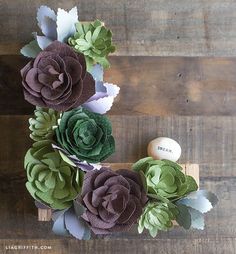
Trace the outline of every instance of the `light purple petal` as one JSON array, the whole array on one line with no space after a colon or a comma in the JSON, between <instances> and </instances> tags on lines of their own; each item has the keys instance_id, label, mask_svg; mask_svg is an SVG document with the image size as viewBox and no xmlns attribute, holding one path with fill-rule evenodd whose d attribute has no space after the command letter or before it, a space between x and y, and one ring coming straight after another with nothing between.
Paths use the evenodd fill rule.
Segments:
<instances>
[{"instance_id":1,"label":"light purple petal","mask_svg":"<svg viewBox=\"0 0 236 254\"><path fill-rule=\"evenodd\" d=\"M106 89L106 93L102 92L97 92L97 90L96 89L96 94L90 98L87 102L82 105L85 108L92 112L98 113L100 114L104 114L112 108L113 102L115 98L118 94L120 89L117 85L106 83L103 84L103 85Z\"/></svg>"},{"instance_id":2,"label":"light purple petal","mask_svg":"<svg viewBox=\"0 0 236 254\"><path fill-rule=\"evenodd\" d=\"M75 155L70 155L67 151L60 147L54 144L52 144L52 147L55 149L60 151L72 161L77 167L86 172L89 171L94 170L98 170L102 167L101 165L97 163L98 164L88 163L89 162L79 160Z\"/></svg>"},{"instance_id":3,"label":"light purple petal","mask_svg":"<svg viewBox=\"0 0 236 254\"><path fill-rule=\"evenodd\" d=\"M36 35L36 38L39 46L42 50L49 46L52 42L52 40L44 36L40 36Z\"/></svg>"},{"instance_id":4,"label":"light purple petal","mask_svg":"<svg viewBox=\"0 0 236 254\"><path fill-rule=\"evenodd\" d=\"M46 6L40 6L37 12L37 17L38 25L40 28L41 29L42 29L41 26L43 22L44 17L49 17L53 20L56 21L56 15L54 11L48 7Z\"/></svg>"},{"instance_id":5,"label":"light purple petal","mask_svg":"<svg viewBox=\"0 0 236 254\"><path fill-rule=\"evenodd\" d=\"M57 32L56 27L57 29L56 22L56 21L47 16L46 15L42 21L41 26L41 28L42 32L45 36L49 38L53 41L57 39Z\"/></svg>"},{"instance_id":6,"label":"light purple petal","mask_svg":"<svg viewBox=\"0 0 236 254\"><path fill-rule=\"evenodd\" d=\"M59 8L57 14L57 40L61 42L66 42L68 38L76 32L75 25L76 22L78 22L78 18L77 7L75 7L68 12L64 10Z\"/></svg>"}]
</instances>

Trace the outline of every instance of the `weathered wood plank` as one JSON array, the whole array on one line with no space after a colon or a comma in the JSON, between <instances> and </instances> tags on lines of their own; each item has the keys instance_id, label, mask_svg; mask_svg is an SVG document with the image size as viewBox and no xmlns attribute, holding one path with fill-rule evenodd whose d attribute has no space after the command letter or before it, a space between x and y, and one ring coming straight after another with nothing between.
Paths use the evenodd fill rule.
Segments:
<instances>
[{"instance_id":1,"label":"weathered wood plank","mask_svg":"<svg viewBox=\"0 0 236 254\"><path fill-rule=\"evenodd\" d=\"M37 221L37 210L32 199L24 186L25 179L20 180L15 178L9 181L9 179L1 177L0 196L1 201L0 214L2 219L1 224L0 239L25 239L30 238L57 239L61 239L63 238L53 234L51 230L52 226L52 222L41 222ZM205 177L201 177L201 188L206 188L217 194L220 201L216 208L208 215L206 215L206 227L204 231L193 230L187 231L179 227L175 227L171 231L165 232L160 232L157 237L159 239L183 239L212 238L219 236L223 238L231 237L235 237L236 231L236 216L235 211L236 207L236 203L234 202L236 193L236 184L235 177L225 177L218 181L213 178ZM152 239L146 231L142 235L138 235L137 228L133 228L130 232L108 236L104 239Z\"/></svg>"},{"instance_id":2,"label":"weathered wood plank","mask_svg":"<svg viewBox=\"0 0 236 254\"><path fill-rule=\"evenodd\" d=\"M15 254L19 254L23 250L10 250L6 248L17 246L29 246L27 247L35 246L48 249L39 249L25 250L25 253L45 254L43 253L52 254L63 254L67 253L74 254L80 253L91 254L95 253L98 254L121 254L125 253L134 254L142 254L146 253L151 254L190 254L188 253L195 254L220 254L224 253L231 254L235 254L236 250L236 237L226 238L222 238L219 236L210 239L206 238L192 239L194 240L186 239L145 239L133 240L129 239L123 240L108 240L110 241L102 240L78 241L71 239L49 240L42 239L12 240L0 240L0 248L2 254L6 254L10 253Z\"/></svg>"},{"instance_id":3,"label":"weathered wood plank","mask_svg":"<svg viewBox=\"0 0 236 254\"><path fill-rule=\"evenodd\" d=\"M117 99L110 113L112 115L119 114L136 115L140 114L155 115L236 115L236 110L235 106L236 100L236 58L197 58L175 57L111 57L111 62L112 66L109 70L105 71L105 80L111 82L118 84L121 88L120 94ZM25 64L29 60L19 56L0 56L0 115L13 114L31 114L33 111L33 106L24 101L19 71Z\"/></svg>"},{"instance_id":4,"label":"weathered wood plank","mask_svg":"<svg viewBox=\"0 0 236 254\"><path fill-rule=\"evenodd\" d=\"M198 185L199 187L199 165L197 164L182 164L183 172L185 174L193 177ZM38 221L50 221L52 217L52 210L50 209L46 209L38 208ZM122 169L131 169L132 164L128 163L118 163L118 165L115 164L117 163L104 163L103 166L108 167L109 167L113 170ZM177 222L173 222L177 225L179 225L175 223Z\"/></svg>"},{"instance_id":5,"label":"weathered wood plank","mask_svg":"<svg viewBox=\"0 0 236 254\"><path fill-rule=\"evenodd\" d=\"M236 134L236 117L186 117L182 116L176 117L124 116L112 116L111 119L113 126L113 130L116 141L117 152L108 160L111 162L133 162L142 157L146 156L146 147L148 142L152 139L158 136L168 136L174 138L181 144L183 153L181 158L181 162L200 163L201 173L200 187L209 189L218 195L220 202L210 215L206 217L206 222L207 228L203 231L195 231L187 232L180 228L174 228L174 230L169 232L163 232L158 235L158 239L195 239L202 238L211 239L217 236L224 238L235 237L236 231L236 203L234 202L236 194L236 172L235 168L236 162L236 144L235 140ZM23 157L31 142L28 137L27 122L28 116L0 116L0 124L0 198L1 202L0 211L0 216L2 220L0 234L0 238L43 238L51 239L58 238L51 231L51 222L37 222L37 208L33 205L33 200L28 193L24 185L25 181L25 173L23 167ZM118 239L134 239L143 237L149 239L148 234L138 235L136 229L126 234L121 234L110 237Z\"/></svg>"},{"instance_id":6,"label":"weathered wood plank","mask_svg":"<svg viewBox=\"0 0 236 254\"><path fill-rule=\"evenodd\" d=\"M109 158L108 162L117 163L132 163L141 158L147 156L146 148L148 143L153 139L159 136L167 136L173 138L180 143L182 150L182 154L180 163L196 163L200 165L202 177L214 177L216 180L221 177L236 177L236 172L235 168L236 162L236 127L236 117L191 117L183 116L179 117L175 116L171 117L131 116L110 116L112 122L113 132L116 142L116 152ZM0 116L0 175L10 180L24 176L23 167L23 163L24 155L32 143L29 137L28 122L29 116ZM222 171L222 164L224 167Z\"/></svg>"},{"instance_id":7,"label":"weathered wood plank","mask_svg":"<svg viewBox=\"0 0 236 254\"><path fill-rule=\"evenodd\" d=\"M114 31L114 39L118 48L117 55L164 55L207 56L229 56L236 55L236 33L235 29L236 25L236 4L234 0L214 0L210 1L206 0L183 0L179 1L165 0L123 0L119 1L113 0L83 0L79 1L73 0L64 1L48 0L40 0L36 1L24 0L17 0L13 1L3 0L0 3L0 21L1 27L0 50L0 54L18 54L20 46L32 39L31 32L38 30L35 17L37 8L42 4L46 4L55 9L60 7L69 9L75 5L79 7L79 19L84 21L98 18L104 21Z\"/></svg>"}]
</instances>

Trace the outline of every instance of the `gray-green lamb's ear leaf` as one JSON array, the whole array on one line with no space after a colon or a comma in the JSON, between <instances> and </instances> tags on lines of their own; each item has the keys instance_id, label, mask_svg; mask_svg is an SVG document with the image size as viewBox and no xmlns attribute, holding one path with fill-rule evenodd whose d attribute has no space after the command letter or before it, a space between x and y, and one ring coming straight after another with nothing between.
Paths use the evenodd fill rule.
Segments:
<instances>
[{"instance_id":1,"label":"gray-green lamb's ear leaf","mask_svg":"<svg viewBox=\"0 0 236 254\"><path fill-rule=\"evenodd\" d=\"M29 44L28 44L23 47L20 51L21 54L25 56L30 58L34 58L42 51L38 44L36 40L31 41Z\"/></svg>"},{"instance_id":2,"label":"gray-green lamb's ear leaf","mask_svg":"<svg viewBox=\"0 0 236 254\"><path fill-rule=\"evenodd\" d=\"M177 208L179 211L178 216L177 214L176 220L178 224L186 229L189 229L191 226L191 215L187 206L177 203Z\"/></svg>"},{"instance_id":3,"label":"gray-green lamb's ear leaf","mask_svg":"<svg viewBox=\"0 0 236 254\"><path fill-rule=\"evenodd\" d=\"M146 166L149 161L153 160L153 158L151 157L145 157L147 158L143 158L139 160L135 163L132 165L132 170L137 171L142 171L144 170Z\"/></svg>"},{"instance_id":4,"label":"gray-green lamb's ear leaf","mask_svg":"<svg viewBox=\"0 0 236 254\"><path fill-rule=\"evenodd\" d=\"M202 213L197 210L190 207L188 209L191 216L191 228L197 229L199 230L203 230L205 225L204 221L204 217Z\"/></svg>"}]
</instances>

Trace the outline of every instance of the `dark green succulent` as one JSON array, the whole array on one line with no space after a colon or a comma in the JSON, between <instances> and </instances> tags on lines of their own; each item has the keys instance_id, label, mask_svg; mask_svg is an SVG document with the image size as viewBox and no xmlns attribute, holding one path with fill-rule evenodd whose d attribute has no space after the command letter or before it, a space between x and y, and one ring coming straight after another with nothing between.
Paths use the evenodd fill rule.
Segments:
<instances>
[{"instance_id":1,"label":"dark green succulent","mask_svg":"<svg viewBox=\"0 0 236 254\"><path fill-rule=\"evenodd\" d=\"M57 141L60 145L63 148L71 155L75 155L79 160L91 163L95 163L100 162L104 160L114 152L115 148L115 143L114 139L112 135L112 129L111 124L109 120L106 116L91 112L82 108L80 108L69 111L63 113L58 127L55 131L56 133Z\"/></svg>"},{"instance_id":2,"label":"dark green succulent","mask_svg":"<svg viewBox=\"0 0 236 254\"><path fill-rule=\"evenodd\" d=\"M57 124L57 121L59 117L60 113L52 109L48 108L44 108L36 107L35 111L34 112L34 117L29 119L29 124L30 124L29 128L31 131L30 137L35 141L46 140L52 139L52 138L54 134L54 128Z\"/></svg>"},{"instance_id":3,"label":"dark green succulent","mask_svg":"<svg viewBox=\"0 0 236 254\"><path fill-rule=\"evenodd\" d=\"M105 68L109 67L109 63L107 59L107 56L115 51L115 47L112 43L112 34L110 30L106 28L102 22L98 20L90 23L88 22L78 22L76 25L76 32L73 36L68 39L68 43L78 52L84 54L86 60L87 68L89 71L94 63L99 63Z\"/></svg>"},{"instance_id":4,"label":"dark green succulent","mask_svg":"<svg viewBox=\"0 0 236 254\"><path fill-rule=\"evenodd\" d=\"M142 159L137 162L133 165L133 169L137 171L142 171L145 176L148 190L148 194L155 195L168 199L177 199L182 197L193 191L197 190L198 188L197 184L193 177L186 175L181 171L182 167L176 163L168 160L155 160L150 157Z\"/></svg>"},{"instance_id":5,"label":"dark green succulent","mask_svg":"<svg viewBox=\"0 0 236 254\"><path fill-rule=\"evenodd\" d=\"M53 150L51 145L51 141L47 140L42 140L44 141L39 141L33 144L32 148L30 148L26 154L25 159L24 166L27 172L27 180L26 186L31 195L37 200L49 206L54 209L64 209L71 206L73 201L77 196L80 191L82 185L83 177L83 171L74 168L63 161L59 153Z\"/></svg>"},{"instance_id":6,"label":"dark green succulent","mask_svg":"<svg viewBox=\"0 0 236 254\"><path fill-rule=\"evenodd\" d=\"M173 225L172 220L174 220L178 214L178 210L176 206L171 203L155 202L148 202L148 203L145 208L143 213L140 218L138 224L138 233L142 233L144 229L147 229L152 237L156 237L158 231L165 231L172 227Z\"/></svg>"}]
</instances>

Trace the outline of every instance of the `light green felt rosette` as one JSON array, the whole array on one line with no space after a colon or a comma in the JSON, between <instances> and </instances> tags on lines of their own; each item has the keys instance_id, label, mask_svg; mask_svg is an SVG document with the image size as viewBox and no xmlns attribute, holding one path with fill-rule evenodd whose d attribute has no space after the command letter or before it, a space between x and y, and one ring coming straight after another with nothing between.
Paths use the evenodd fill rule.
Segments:
<instances>
[{"instance_id":1,"label":"light green felt rosette","mask_svg":"<svg viewBox=\"0 0 236 254\"><path fill-rule=\"evenodd\" d=\"M112 34L110 30L106 28L102 22L98 20L90 23L88 22L82 22L84 23L78 22L76 25L76 33L71 37L68 40L69 45L73 47L77 52L84 54L86 61L87 69L90 70L93 64L98 63L102 65L105 68L109 67L109 63L107 59L107 56L115 51L115 47L112 43Z\"/></svg>"},{"instance_id":2,"label":"light green felt rosette","mask_svg":"<svg viewBox=\"0 0 236 254\"><path fill-rule=\"evenodd\" d=\"M30 124L29 128L31 131L30 137L35 141L45 140L49 140L53 138L54 132L54 128L57 124L57 121L59 117L60 113L50 108L44 108L36 107L36 108L34 112L34 117L33 117L29 119L29 124Z\"/></svg>"},{"instance_id":3,"label":"light green felt rosette","mask_svg":"<svg viewBox=\"0 0 236 254\"><path fill-rule=\"evenodd\" d=\"M75 155L79 160L84 161L91 163L96 163L100 162L104 160L112 154L115 150L115 143L114 139L112 135L112 129L111 124L109 120L106 116L91 112L80 107L80 108L69 111L63 113L58 127L55 131L57 139L58 144L63 148L71 155Z\"/></svg>"},{"instance_id":4,"label":"light green felt rosette","mask_svg":"<svg viewBox=\"0 0 236 254\"><path fill-rule=\"evenodd\" d=\"M161 197L172 200L177 199L186 195L189 193L194 191L198 189L196 182L193 177L186 175L182 172L182 167L176 163L168 160L155 160L149 157L142 159L137 162L132 166L135 171L141 171L144 175L146 179L147 189L148 187L148 192L152 197L152 194L157 195L157 197Z\"/></svg>"},{"instance_id":5,"label":"light green felt rosette","mask_svg":"<svg viewBox=\"0 0 236 254\"><path fill-rule=\"evenodd\" d=\"M178 214L179 213L177 207L171 203L155 202L149 202L146 206L139 220L138 225L138 233L142 233L144 229L147 229L152 237L156 237L158 231L166 231L172 227L173 225L172 220L174 220Z\"/></svg>"},{"instance_id":6,"label":"light green felt rosette","mask_svg":"<svg viewBox=\"0 0 236 254\"><path fill-rule=\"evenodd\" d=\"M75 199L80 191L82 185L83 179L83 171L74 168L62 160L61 156L58 152L53 150L51 146L51 141L45 140L43 141L39 141L33 144L32 148L30 148L26 154L25 159L24 165L27 172L27 180L26 186L30 194L37 200L49 206L54 209L64 209L71 206L73 199Z\"/></svg>"}]
</instances>

